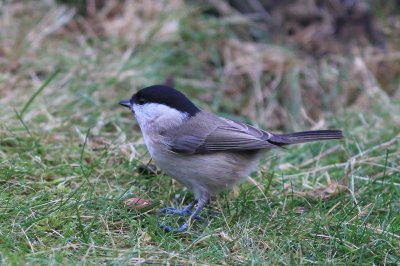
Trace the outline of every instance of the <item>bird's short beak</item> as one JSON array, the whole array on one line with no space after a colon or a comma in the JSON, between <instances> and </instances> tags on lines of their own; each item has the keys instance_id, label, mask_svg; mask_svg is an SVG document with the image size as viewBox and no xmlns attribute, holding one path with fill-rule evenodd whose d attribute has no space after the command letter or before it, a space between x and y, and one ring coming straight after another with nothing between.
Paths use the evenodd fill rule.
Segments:
<instances>
[{"instance_id":1,"label":"bird's short beak","mask_svg":"<svg viewBox=\"0 0 400 266\"><path fill-rule=\"evenodd\" d=\"M130 108L131 108L131 105L130 100L123 100L119 102L119 104L125 107Z\"/></svg>"}]
</instances>

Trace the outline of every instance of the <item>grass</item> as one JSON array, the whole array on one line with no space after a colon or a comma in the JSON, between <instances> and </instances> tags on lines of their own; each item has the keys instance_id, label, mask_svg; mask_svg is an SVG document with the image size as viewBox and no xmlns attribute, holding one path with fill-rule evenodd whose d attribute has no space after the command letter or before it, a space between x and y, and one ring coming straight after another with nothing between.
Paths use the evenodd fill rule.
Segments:
<instances>
[{"instance_id":1,"label":"grass","mask_svg":"<svg viewBox=\"0 0 400 266\"><path fill-rule=\"evenodd\" d=\"M146 38L125 39L126 35L97 34L90 29L77 31L63 27L52 29L51 24L70 11L47 2L35 5L4 3L1 12L1 27L0 122L0 265L43 264L128 264L139 263L212 264L400 264L400 231L399 94L389 94L376 81L378 77L369 67L368 54L360 54L328 56L317 61L303 56L299 50L236 41L234 28L227 21L202 15L198 7L181 4L166 10L156 8L160 20ZM204 108L222 115L253 122L274 131L314 128L343 128L346 136L345 140L295 146L286 151L271 151L263 158L259 170L251 176L253 180L215 198L205 211L206 221L195 223L189 233L175 235L163 232L158 226L156 209L170 205L183 206L193 198L190 192L162 173L141 173L137 170L150 159L131 114L117 105L118 101L128 97L140 87L160 82L174 76L176 85ZM126 206L123 201L135 196L151 201L153 205L139 211ZM161 25L172 25L167 38L159 33L165 30ZM137 22L146 23L146 16Z\"/></svg>"}]
</instances>

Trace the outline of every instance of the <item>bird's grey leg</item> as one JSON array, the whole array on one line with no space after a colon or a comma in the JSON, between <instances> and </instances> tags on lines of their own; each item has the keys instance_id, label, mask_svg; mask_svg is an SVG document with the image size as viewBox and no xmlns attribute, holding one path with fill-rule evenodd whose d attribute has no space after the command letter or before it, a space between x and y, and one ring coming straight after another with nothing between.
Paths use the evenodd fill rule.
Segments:
<instances>
[{"instance_id":1,"label":"bird's grey leg","mask_svg":"<svg viewBox=\"0 0 400 266\"><path fill-rule=\"evenodd\" d=\"M192 220L199 219L203 220L205 219L199 216L198 215L207 203L208 201L208 199L200 199L198 202L198 204L195 210L190 216L187 222L186 222L181 226L178 229L174 229L170 226L168 226L161 224L160 225L164 230L168 232L172 232L177 233L186 231L188 227Z\"/></svg>"},{"instance_id":2,"label":"bird's grey leg","mask_svg":"<svg viewBox=\"0 0 400 266\"><path fill-rule=\"evenodd\" d=\"M163 208L158 211L158 214L166 213L167 214L186 215L185 216L190 214L194 206L195 202L195 201L191 203L183 209L178 209L171 207Z\"/></svg>"}]
</instances>

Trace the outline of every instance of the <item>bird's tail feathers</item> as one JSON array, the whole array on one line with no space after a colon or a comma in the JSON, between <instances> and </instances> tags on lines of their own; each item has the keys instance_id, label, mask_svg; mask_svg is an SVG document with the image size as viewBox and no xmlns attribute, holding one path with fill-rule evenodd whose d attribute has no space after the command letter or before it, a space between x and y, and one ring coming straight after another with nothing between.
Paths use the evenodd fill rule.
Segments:
<instances>
[{"instance_id":1,"label":"bird's tail feathers","mask_svg":"<svg viewBox=\"0 0 400 266\"><path fill-rule=\"evenodd\" d=\"M290 145L293 144L309 142L324 140L340 139L344 137L342 130L317 130L315 131L308 131L298 132L287 134L275 135L267 141L271 143L280 146Z\"/></svg>"}]
</instances>

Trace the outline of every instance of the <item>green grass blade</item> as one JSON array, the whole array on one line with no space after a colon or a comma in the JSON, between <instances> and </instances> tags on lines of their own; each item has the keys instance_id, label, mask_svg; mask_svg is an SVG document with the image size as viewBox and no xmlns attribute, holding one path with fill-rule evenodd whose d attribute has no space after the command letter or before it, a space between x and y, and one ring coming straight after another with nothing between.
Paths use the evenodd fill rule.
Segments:
<instances>
[{"instance_id":1,"label":"green grass blade","mask_svg":"<svg viewBox=\"0 0 400 266\"><path fill-rule=\"evenodd\" d=\"M60 69L56 69L52 74L39 88L30 98L27 102L22 109L20 113L20 116L23 117L23 115L25 112L29 107L37 96L41 93L56 76L60 71Z\"/></svg>"},{"instance_id":2,"label":"green grass blade","mask_svg":"<svg viewBox=\"0 0 400 266\"><path fill-rule=\"evenodd\" d=\"M22 115L17 112L18 111L14 109L15 114L16 112L17 117L27 132L32 139L33 139L33 137L29 129L23 120Z\"/></svg>"}]
</instances>

